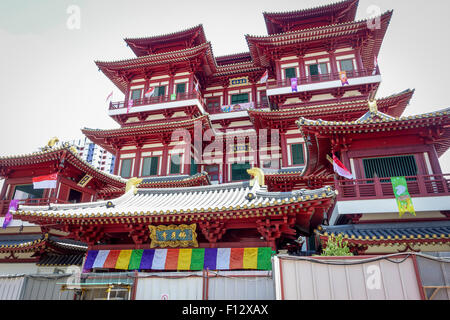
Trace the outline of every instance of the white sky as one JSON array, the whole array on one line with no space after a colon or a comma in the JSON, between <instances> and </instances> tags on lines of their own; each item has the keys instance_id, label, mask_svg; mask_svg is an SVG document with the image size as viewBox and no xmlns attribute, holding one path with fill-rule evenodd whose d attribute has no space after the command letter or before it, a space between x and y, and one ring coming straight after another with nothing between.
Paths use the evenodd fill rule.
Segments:
<instances>
[{"instance_id":1,"label":"white sky","mask_svg":"<svg viewBox=\"0 0 450 320\"><path fill-rule=\"evenodd\" d=\"M7 155L29 153L46 144L50 137L56 136L63 140L69 140L83 136L80 129L84 127L108 129L119 127L107 114L106 96L114 89L113 101L123 100L123 95L96 67L94 60L108 61L134 57L133 53L122 39L126 37L139 37L170 33L186 29L202 23L207 38L212 44L216 56L248 51L244 35L267 35L262 13L297 10L331 3L327 0L300 0L296 1L280 0L207 0L173 1L49 0L31 1L17 0L1 0L0 5L0 94L1 98L0 155ZM383 80L377 97L384 97L412 87L417 90L404 115L430 112L450 106L449 88L450 62L447 55L450 48L450 20L448 16L450 1L440 0L425 1L421 0L361 0L356 19L366 19L369 15L367 8L372 5L380 6L382 12L394 8L394 14L378 58ZM81 29L71 31L66 25L69 15L66 11L70 5L77 5L81 11ZM450 172L450 151L440 158L443 172Z\"/></svg>"}]
</instances>

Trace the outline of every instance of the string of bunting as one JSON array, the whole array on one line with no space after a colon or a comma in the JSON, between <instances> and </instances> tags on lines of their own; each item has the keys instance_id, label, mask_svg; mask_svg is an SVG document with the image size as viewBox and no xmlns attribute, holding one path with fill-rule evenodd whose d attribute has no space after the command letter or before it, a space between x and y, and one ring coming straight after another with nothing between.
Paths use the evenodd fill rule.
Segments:
<instances>
[{"instance_id":1,"label":"string of bunting","mask_svg":"<svg viewBox=\"0 0 450 320\"><path fill-rule=\"evenodd\" d=\"M93 268L105 268L123 270L201 270L205 269L214 270L252 269L257 270L271 270L271 259L272 251L270 247L262 247L260 248L200 248L186 249L182 248L166 249L146 249L124 250L90 250L87 255L83 270L87 271Z\"/></svg>"}]
</instances>

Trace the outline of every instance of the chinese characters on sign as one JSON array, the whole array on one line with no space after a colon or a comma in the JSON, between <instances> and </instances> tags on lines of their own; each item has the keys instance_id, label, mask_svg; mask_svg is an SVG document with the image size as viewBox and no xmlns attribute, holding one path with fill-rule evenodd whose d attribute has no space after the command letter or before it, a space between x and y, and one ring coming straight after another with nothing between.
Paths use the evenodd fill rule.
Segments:
<instances>
[{"instance_id":1,"label":"chinese characters on sign","mask_svg":"<svg viewBox=\"0 0 450 320\"><path fill-rule=\"evenodd\" d=\"M195 229L196 229L196 224L192 224L190 225L178 225L162 226L164 225L156 226L149 226L150 232L151 244L151 248L158 247L193 247L191 246L197 247L198 246Z\"/></svg>"}]
</instances>

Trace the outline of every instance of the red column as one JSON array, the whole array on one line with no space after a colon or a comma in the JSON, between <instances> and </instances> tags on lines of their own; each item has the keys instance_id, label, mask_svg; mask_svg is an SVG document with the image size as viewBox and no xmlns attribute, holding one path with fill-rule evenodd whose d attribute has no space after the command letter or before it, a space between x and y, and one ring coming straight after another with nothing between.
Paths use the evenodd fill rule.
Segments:
<instances>
[{"instance_id":1,"label":"red column","mask_svg":"<svg viewBox=\"0 0 450 320\"><path fill-rule=\"evenodd\" d=\"M114 171L114 175L118 175L119 166L120 162L120 151L118 148L115 154L115 158Z\"/></svg>"},{"instance_id":2,"label":"red column","mask_svg":"<svg viewBox=\"0 0 450 320\"><path fill-rule=\"evenodd\" d=\"M360 71L364 69L363 62L362 64L361 52L361 48L355 48L355 58L358 71Z\"/></svg>"},{"instance_id":3,"label":"red column","mask_svg":"<svg viewBox=\"0 0 450 320\"><path fill-rule=\"evenodd\" d=\"M223 92L223 105L227 105L228 103L228 88L229 87L225 86Z\"/></svg>"},{"instance_id":4,"label":"red column","mask_svg":"<svg viewBox=\"0 0 450 320\"><path fill-rule=\"evenodd\" d=\"M286 167L289 165L288 158L287 149L287 145L286 134L283 132L281 132L280 135L281 153L282 159L281 163L282 167Z\"/></svg>"},{"instance_id":5,"label":"red column","mask_svg":"<svg viewBox=\"0 0 450 320\"><path fill-rule=\"evenodd\" d=\"M194 75L192 72L189 76L188 91L188 93L190 93L194 91Z\"/></svg>"},{"instance_id":6,"label":"red column","mask_svg":"<svg viewBox=\"0 0 450 320\"><path fill-rule=\"evenodd\" d=\"M172 75L170 75L168 89L167 95L169 95L169 96L175 92L173 92L174 90L174 76Z\"/></svg>"},{"instance_id":7,"label":"red column","mask_svg":"<svg viewBox=\"0 0 450 320\"><path fill-rule=\"evenodd\" d=\"M251 90L252 96L252 100L254 103L255 108L257 104L257 95L256 82L254 82L253 81Z\"/></svg>"},{"instance_id":8,"label":"red column","mask_svg":"<svg viewBox=\"0 0 450 320\"><path fill-rule=\"evenodd\" d=\"M300 72L299 76L301 79L306 77L306 72L305 67L304 60L303 56L300 56L298 60L299 68L299 74Z\"/></svg>"},{"instance_id":9,"label":"red column","mask_svg":"<svg viewBox=\"0 0 450 320\"><path fill-rule=\"evenodd\" d=\"M135 164L132 177L138 177L139 175L139 171L141 162L141 158L142 148L139 146L138 146L135 159Z\"/></svg>"},{"instance_id":10,"label":"red column","mask_svg":"<svg viewBox=\"0 0 450 320\"><path fill-rule=\"evenodd\" d=\"M338 73L337 62L336 57L334 52L329 52L330 58L331 72L333 75Z\"/></svg>"},{"instance_id":11,"label":"red column","mask_svg":"<svg viewBox=\"0 0 450 320\"><path fill-rule=\"evenodd\" d=\"M276 69L276 79L277 81L281 81L282 80L281 69L280 61L278 60L275 61Z\"/></svg>"},{"instance_id":12,"label":"red column","mask_svg":"<svg viewBox=\"0 0 450 320\"><path fill-rule=\"evenodd\" d=\"M163 152L161 160L162 161L161 166L161 175L164 176L168 175L167 169L168 155L168 143L163 142Z\"/></svg>"}]
</instances>

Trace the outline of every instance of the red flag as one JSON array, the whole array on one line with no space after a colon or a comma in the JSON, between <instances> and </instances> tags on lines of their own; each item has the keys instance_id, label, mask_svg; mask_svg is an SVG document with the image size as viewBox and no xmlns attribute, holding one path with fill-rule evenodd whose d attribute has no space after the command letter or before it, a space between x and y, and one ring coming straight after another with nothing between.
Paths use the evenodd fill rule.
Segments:
<instances>
[{"instance_id":1,"label":"red flag","mask_svg":"<svg viewBox=\"0 0 450 320\"><path fill-rule=\"evenodd\" d=\"M111 91L111 93L107 96L106 101L106 102L112 97L113 93L113 91Z\"/></svg>"},{"instance_id":2,"label":"red flag","mask_svg":"<svg viewBox=\"0 0 450 320\"><path fill-rule=\"evenodd\" d=\"M143 95L148 98L152 96L155 92L155 88L157 87L150 87L146 93Z\"/></svg>"},{"instance_id":3,"label":"red flag","mask_svg":"<svg viewBox=\"0 0 450 320\"><path fill-rule=\"evenodd\" d=\"M352 174L342 163L333 153L333 168L335 172L339 175L344 177L348 179L354 179Z\"/></svg>"},{"instance_id":4,"label":"red flag","mask_svg":"<svg viewBox=\"0 0 450 320\"><path fill-rule=\"evenodd\" d=\"M259 81L259 83L266 83L268 79L268 72L267 68L264 74L263 74Z\"/></svg>"},{"instance_id":5,"label":"red flag","mask_svg":"<svg viewBox=\"0 0 450 320\"><path fill-rule=\"evenodd\" d=\"M56 188L57 180L57 173L43 176L40 176L32 178L33 186L34 189L49 189Z\"/></svg>"}]
</instances>

